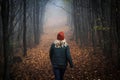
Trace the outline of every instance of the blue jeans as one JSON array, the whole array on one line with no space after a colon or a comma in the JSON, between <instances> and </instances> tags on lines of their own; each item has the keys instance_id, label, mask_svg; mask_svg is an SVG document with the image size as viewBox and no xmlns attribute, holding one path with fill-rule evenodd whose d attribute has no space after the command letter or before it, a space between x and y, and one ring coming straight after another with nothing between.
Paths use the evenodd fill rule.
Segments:
<instances>
[{"instance_id":1,"label":"blue jeans","mask_svg":"<svg viewBox=\"0 0 120 80\"><path fill-rule=\"evenodd\" d=\"M66 68L53 68L53 71L55 76L55 80L64 80L64 75Z\"/></svg>"}]
</instances>

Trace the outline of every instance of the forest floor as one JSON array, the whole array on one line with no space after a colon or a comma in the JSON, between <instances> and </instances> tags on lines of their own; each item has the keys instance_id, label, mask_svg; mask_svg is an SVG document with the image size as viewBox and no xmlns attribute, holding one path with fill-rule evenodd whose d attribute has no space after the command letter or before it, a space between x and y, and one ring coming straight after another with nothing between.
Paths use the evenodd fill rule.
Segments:
<instances>
[{"instance_id":1,"label":"forest floor","mask_svg":"<svg viewBox=\"0 0 120 80\"><path fill-rule=\"evenodd\" d=\"M52 43L56 38L58 32L60 31L64 31L66 35L66 38L70 47L70 49L74 65L74 68L72 69L68 66L66 71L65 74L65 80L120 80L115 77L120 76L118 75L110 73L111 74L107 74L106 70L105 72L106 66L105 59L103 55L99 54L94 54L94 56L90 50L92 49L82 49L76 44L74 40L71 39L72 33L68 27L63 27L59 28L58 27L54 28L49 28L45 29L44 33L41 37L40 44L35 47L31 49L28 49L27 56L21 61L23 62L15 63L15 64L11 66L11 79L14 80L54 80L54 76L52 70L52 68L49 57L49 50L50 46ZM111 72L113 72L112 70Z\"/></svg>"}]
</instances>

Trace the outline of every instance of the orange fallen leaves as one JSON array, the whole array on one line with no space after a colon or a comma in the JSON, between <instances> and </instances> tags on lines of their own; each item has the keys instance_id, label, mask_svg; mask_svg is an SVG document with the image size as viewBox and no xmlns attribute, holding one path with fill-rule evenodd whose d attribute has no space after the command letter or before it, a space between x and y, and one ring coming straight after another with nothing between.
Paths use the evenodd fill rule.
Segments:
<instances>
[{"instance_id":1,"label":"orange fallen leaves","mask_svg":"<svg viewBox=\"0 0 120 80\"><path fill-rule=\"evenodd\" d=\"M17 63L12 65L11 70L11 79L14 80L54 80L54 76L53 74L51 65L49 57L49 50L51 43L55 38L54 36L57 31L52 33L52 31L51 30L51 34L45 34L41 37L41 41L40 45L39 45L34 48L28 50L28 56L26 58L25 57L21 63ZM108 75L106 78L106 75L105 70L107 66L106 65L104 56L101 54L91 54L89 51L91 50L85 49L83 50L79 48L79 46L74 42L76 41L69 41L69 36L68 39L67 38L70 47L71 53L73 60L74 65L74 69L70 69L68 65L68 67L65 74L65 80L108 80L112 80L113 74L111 74L110 78ZM48 36L51 35L53 36ZM66 28L65 30L67 30ZM70 35L69 33L68 35Z\"/></svg>"}]
</instances>

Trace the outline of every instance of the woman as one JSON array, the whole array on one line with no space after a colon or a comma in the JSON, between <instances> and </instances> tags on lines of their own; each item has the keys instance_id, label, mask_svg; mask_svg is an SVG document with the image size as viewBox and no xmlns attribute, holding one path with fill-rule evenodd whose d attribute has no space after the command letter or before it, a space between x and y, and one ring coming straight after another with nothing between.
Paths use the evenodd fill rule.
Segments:
<instances>
[{"instance_id":1,"label":"woman","mask_svg":"<svg viewBox=\"0 0 120 80\"><path fill-rule=\"evenodd\" d=\"M64 75L67 65L68 61L69 63L71 68L73 68L73 63L71 58L70 51L69 47L65 39L64 38L64 32L59 32L57 36L57 41L56 39L52 45L51 44L50 53L50 57L51 63L53 67L53 71L55 76L55 80L63 80Z\"/></svg>"}]
</instances>

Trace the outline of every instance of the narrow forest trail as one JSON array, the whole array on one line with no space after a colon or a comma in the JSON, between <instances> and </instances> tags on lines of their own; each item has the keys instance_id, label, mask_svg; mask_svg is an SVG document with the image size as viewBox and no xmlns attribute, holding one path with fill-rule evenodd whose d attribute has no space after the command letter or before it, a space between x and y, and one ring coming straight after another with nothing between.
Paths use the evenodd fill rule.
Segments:
<instances>
[{"instance_id":1,"label":"narrow forest trail","mask_svg":"<svg viewBox=\"0 0 120 80\"><path fill-rule=\"evenodd\" d=\"M11 77L12 79L19 80L54 80L54 78L51 65L50 63L49 54L49 49L51 44L56 38L58 32L60 31L64 31L66 35L67 40L70 47L71 53L73 60L74 65L74 69L70 69L68 65L68 67L65 74L65 80L103 80L105 78L101 75L104 75L104 65L105 65L103 60L105 59L102 56L98 55L91 55L88 51L87 49L82 52L78 45L74 42L76 41L70 41L71 33L68 27L58 27L54 28L50 27L51 28L45 28L44 34L41 37L41 39L40 44L33 48L28 50L27 54L29 55L20 63L17 63L12 66ZM101 79L102 77L103 79Z\"/></svg>"}]
</instances>

